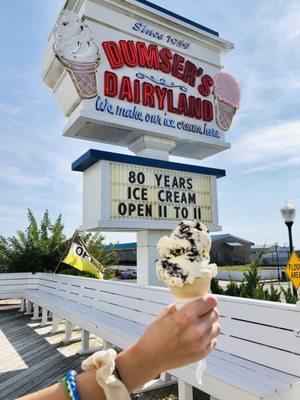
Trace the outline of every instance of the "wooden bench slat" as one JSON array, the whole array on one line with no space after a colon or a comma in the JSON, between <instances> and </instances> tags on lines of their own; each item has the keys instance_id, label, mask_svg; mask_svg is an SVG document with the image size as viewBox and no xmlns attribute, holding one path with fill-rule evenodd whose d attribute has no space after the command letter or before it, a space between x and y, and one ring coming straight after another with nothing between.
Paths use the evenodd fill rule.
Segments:
<instances>
[{"instance_id":1,"label":"wooden bench slat","mask_svg":"<svg viewBox=\"0 0 300 400\"><path fill-rule=\"evenodd\" d=\"M294 306L285 304L277 303L262 301L260 305L255 301L251 300L247 302L238 302L235 297L231 300L225 299L223 295L221 299L219 296L219 303L218 307L220 311L221 315L227 316L229 317L261 324L269 325L269 326L287 329L295 329L295 325L300 322L300 309L298 309Z\"/></svg>"},{"instance_id":2,"label":"wooden bench slat","mask_svg":"<svg viewBox=\"0 0 300 400\"><path fill-rule=\"evenodd\" d=\"M233 334L234 336L238 332L239 337L245 339L263 344L277 348L283 349L287 351L298 353L300 356L300 338L298 338L294 335L293 331L288 330L284 330L280 328L276 328L264 325L255 324L251 322L225 318L222 318L222 332L227 335ZM295 321L295 329L297 321Z\"/></svg>"},{"instance_id":3,"label":"wooden bench slat","mask_svg":"<svg viewBox=\"0 0 300 400\"><path fill-rule=\"evenodd\" d=\"M61 275L54 275L55 279L53 278L53 274L45 274L40 278L44 281L48 281L49 286L51 284L55 287L57 286L57 282L64 283L68 285L71 281L74 285L75 284L93 289L106 291L107 292L118 293L118 294L133 298L138 298L155 302L167 305L172 301L172 295L167 288L153 287L144 287L133 284L121 282L107 281L101 281L94 279L76 277L72 277Z\"/></svg>"},{"instance_id":4,"label":"wooden bench slat","mask_svg":"<svg viewBox=\"0 0 300 400\"><path fill-rule=\"evenodd\" d=\"M290 382L282 381L275 377L271 375L265 375L258 372L250 369L244 366L234 364L230 361L222 358L215 357L213 353L208 359L209 366L213 365L214 366L222 368L227 371L234 373L239 376L243 377L247 376L248 379L259 384L262 384L270 388L270 392L274 391L287 390L290 386Z\"/></svg>"},{"instance_id":5,"label":"wooden bench slat","mask_svg":"<svg viewBox=\"0 0 300 400\"><path fill-rule=\"evenodd\" d=\"M300 368L299 355L280 350L240 339L222 335L220 335L218 339L218 347L219 349L246 359L257 362L259 364L265 365L275 369L282 370L290 374L295 375L300 377Z\"/></svg>"},{"instance_id":6,"label":"wooden bench slat","mask_svg":"<svg viewBox=\"0 0 300 400\"><path fill-rule=\"evenodd\" d=\"M229 362L238 368L242 367L247 369L245 370L255 371L263 376L272 377L279 381L287 383L291 385L297 382L299 382L299 378L293 375L288 374L278 370L272 369L263 365L258 364L254 362L236 356L223 351L219 349L215 349L212 353L212 357L216 358L220 358L221 360L225 360Z\"/></svg>"}]
</instances>

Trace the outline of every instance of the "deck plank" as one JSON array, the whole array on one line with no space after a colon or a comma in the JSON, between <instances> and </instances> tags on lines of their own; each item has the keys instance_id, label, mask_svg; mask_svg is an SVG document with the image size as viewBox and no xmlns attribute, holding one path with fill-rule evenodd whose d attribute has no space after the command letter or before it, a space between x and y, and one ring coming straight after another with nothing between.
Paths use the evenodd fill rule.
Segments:
<instances>
[{"instance_id":1,"label":"deck plank","mask_svg":"<svg viewBox=\"0 0 300 400\"><path fill-rule=\"evenodd\" d=\"M64 333L50 333L51 325L40 327L40 321L31 321L31 315L26 315L19 312L16 303L13 308L6 308L0 307L0 357L1 361L0 370L0 400L12 400L29 393L31 393L56 382L64 375L67 370L74 369L80 372L81 361L87 357L80 355L76 352L80 349L80 342L73 342L69 344L63 343ZM100 339L90 339L90 346L93 347L101 344ZM64 328L64 324L60 324L60 328Z\"/></svg>"}]
</instances>

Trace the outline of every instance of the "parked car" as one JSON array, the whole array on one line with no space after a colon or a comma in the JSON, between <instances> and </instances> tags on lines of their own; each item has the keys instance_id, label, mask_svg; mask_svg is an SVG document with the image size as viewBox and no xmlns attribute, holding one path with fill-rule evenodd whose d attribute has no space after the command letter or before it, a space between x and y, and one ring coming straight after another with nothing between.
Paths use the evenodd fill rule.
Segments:
<instances>
[{"instance_id":1,"label":"parked car","mask_svg":"<svg viewBox=\"0 0 300 400\"><path fill-rule=\"evenodd\" d=\"M119 278L123 271L122 269L116 269L115 272L115 277Z\"/></svg>"},{"instance_id":2,"label":"parked car","mask_svg":"<svg viewBox=\"0 0 300 400\"><path fill-rule=\"evenodd\" d=\"M137 274L136 269L128 269L126 270L122 270L120 274L119 279L135 279L137 278Z\"/></svg>"},{"instance_id":3,"label":"parked car","mask_svg":"<svg viewBox=\"0 0 300 400\"><path fill-rule=\"evenodd\" d=\"M261 264L267 266L277 266L277 262L279 266L284 266L288 263L290 253L289 252L289 248L285 247L279 247L277 252L267 253L263 255L261 260Z\"/></svg>"}]
</instances>

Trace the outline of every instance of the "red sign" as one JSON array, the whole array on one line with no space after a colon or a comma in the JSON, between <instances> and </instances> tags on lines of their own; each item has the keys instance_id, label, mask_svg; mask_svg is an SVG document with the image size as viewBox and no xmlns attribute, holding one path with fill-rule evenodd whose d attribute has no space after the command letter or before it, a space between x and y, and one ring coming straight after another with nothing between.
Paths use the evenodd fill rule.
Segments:
<instances>
[{"instance_id":1,"label":"red sign","mask_svg":"<svg viewBox=\"0 0 300 400\"><path fill-rule=\"evenodd\" d=\"M135 42L131 40L120 40L119 42L111 41L106 41L101 43L112 70L116 70L125 66L132 68L140 67L163 72L164 74L168 74L182 81L184 85L177 85L172 82L168 84L164 78L158 79L152 76L140 72L136 74L136 80L127 76L119 77L116 73L109 71L104 71L104 95L137 104L141 104L147 107L156 108L187 117L208 122L213 121L213 106L212 102L206 99L212 92L214 81L212 77L204 73L204 70L182 56L166 48L159 49L157 45L149 44L139 41ZM201 97L197 97L186 94L187 90L185 83L193 88L197 87L198 92ZM173 88L179 88L181 92L177 97L176 102L174 101Z\"/></svg>"}]
</instances>

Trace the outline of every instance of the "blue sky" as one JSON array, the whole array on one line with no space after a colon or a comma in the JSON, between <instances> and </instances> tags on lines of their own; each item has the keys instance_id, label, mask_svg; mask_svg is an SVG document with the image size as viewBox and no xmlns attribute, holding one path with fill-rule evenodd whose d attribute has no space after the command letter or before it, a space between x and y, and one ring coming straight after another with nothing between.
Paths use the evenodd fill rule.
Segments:
<instances>
[{"instance_id":1,"label":"blue sky","mask_svg":"<svg viewBox=\"0 0 300 400\"><path fill-rule=\"evenodd\" d=\"M222 59L225 70L234 75L240 84L242 95L241 107L227 136L232 145L231 149L203 161L188 161L195 164L227 169L227 177L219 180L219 216L223 230L258 243L277 241L281 244L287 241L287 234L278 210L286 198L295 204L298 213L294 226L294 239L296 246L300 247L300 54L300 0L251 0L189 0L187 9L182 9L183 2L178 0L159 0L155 3L220 32L220 36L235 43L235 49ZM89 148L96 148L126 152L126 149L62 137L62 129L67 123L53 96L41 80L41 58L47 40L59 11L64 4L64 0L0 0L0 18L2 29L0 75L0 234L7 236L26 226L26 209L30 207L39 218L47 207L53 219L62 212L67 234L71 234L81 223L81 174L70 171L70 164ZM111 233L106 235L108 241L131 241L135 239L134 234Z\"/></svg>"}]
</instances>

